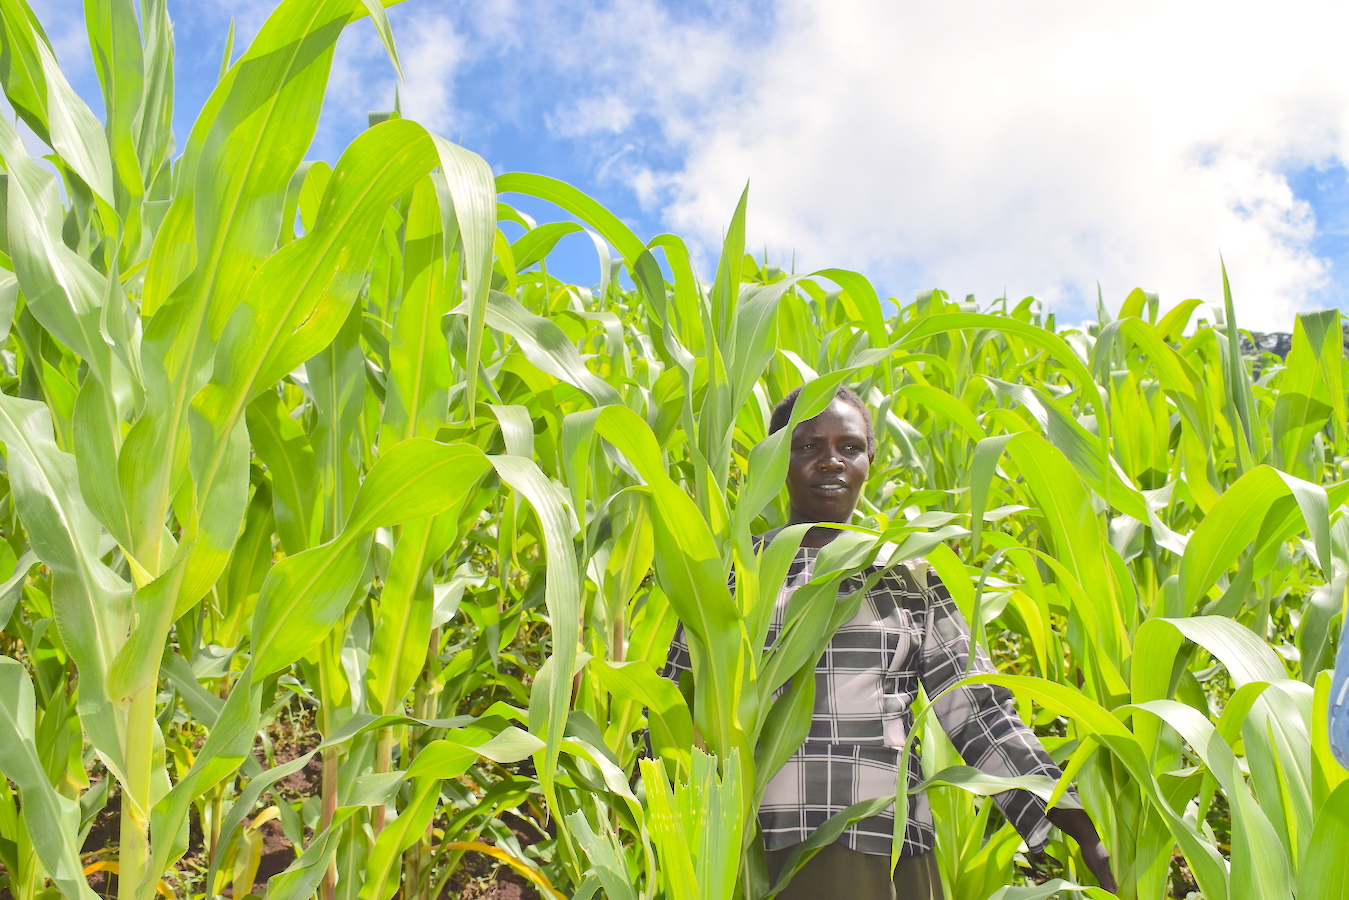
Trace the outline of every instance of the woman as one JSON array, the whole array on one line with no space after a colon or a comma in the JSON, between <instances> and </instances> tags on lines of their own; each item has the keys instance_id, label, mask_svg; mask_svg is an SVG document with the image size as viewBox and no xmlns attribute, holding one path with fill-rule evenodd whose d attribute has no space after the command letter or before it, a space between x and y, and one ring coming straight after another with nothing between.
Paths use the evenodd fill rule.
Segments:
<instances>
[{"instance_id":1,"label":"woman","mask_svg":"<svg viewBox=\"0 0 1349 900\"><path fill-rule=\"evenodd\" d=\"M1329 694L1329 708L1328 712L1329 726L1329 740L1334 757L1345 767L1349 769L1349 617L1346 617L1344 628L1341 636Z\"/></svg>"},{"instance_id":2,"label":"woman","mask_svg":"<svg viewBox=\"0 0 1349 900\"><path fill-rule=\"evenodd\" d=\"M831 816L857 802L894 793L900 752L913 719L911 706L920 686L933 698L969 674L991 673L996 670L981 649L969 663L970 634L967 624L938 577L923 560L914 560L886 573L868 593L856 616L837 631L816 668L816 704L808 739L768 785L758 818L768 854L770 880L775 882L792 849ZM858 822L810 861L779 896L785 900L818 900L835 896L852 900L939 900L942 894L929 801L923 793L911 793L901 858L892 879L889 866L894 829L893 810ZM870 413L856 392L841 387L829 408L793 429L787 480L791 523L849 523L875 456L875 436ZM1043 775L1056 780L1062 773L1016 713L1008 691L988 685L970 685L945 693L934 705L940 724L967 763L997 776ZM1088 815L1080 809L1045 810L1042 800L1020 790L994 795L994 801L1022 835L1033 854L1044 850L1051 823L1076 838L1090 868L1105 888L1116 890L1107 854ZM768 643L778 637L792 593L811 578L818 551L838 534L837 528L818 527L808 530L778 597ZM672 645L666 675L676 679L691 666L681 626ZM800 389L790 393L772 412L770 433L787 426ZM913 758L908 769L911 788L920 781L921 765ZM771 541L776 530L759 537Z\"/></svg>"}]
</instances>

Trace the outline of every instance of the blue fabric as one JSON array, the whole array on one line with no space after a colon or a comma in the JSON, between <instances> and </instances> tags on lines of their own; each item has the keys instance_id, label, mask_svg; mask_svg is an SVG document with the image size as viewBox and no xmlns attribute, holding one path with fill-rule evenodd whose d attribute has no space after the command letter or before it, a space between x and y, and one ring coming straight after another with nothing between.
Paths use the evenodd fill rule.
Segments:
<instances>
[{"instance_id":1,"label":"blue fabric","mask_svg":"<svg viewBox=\"0 0 1349 900\"><path fill-rule=\"evenodd\" d=\"M1329 737L1332 750L1337 760L1345 767L1349 769L1349 617L1346 617L1345 628L1341 636L1329 698Z\"/></svg>"}]
</instances>

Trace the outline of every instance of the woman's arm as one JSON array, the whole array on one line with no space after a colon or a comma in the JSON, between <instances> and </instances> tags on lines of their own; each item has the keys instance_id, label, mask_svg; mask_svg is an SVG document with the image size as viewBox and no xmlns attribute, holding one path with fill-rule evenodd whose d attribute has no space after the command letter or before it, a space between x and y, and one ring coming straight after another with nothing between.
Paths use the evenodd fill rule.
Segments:
<instances>
[{"instance_id":1,"label":"woman's arm","mask_svg":"<svg viewBox=\"0 0 1349 900\"><path fill-rule=\"evenodd\" d=\"M692 681L691 674L692 665L690 653L682 622L676 628L667 655L667 661L662 673L664 677L674 681L684 695L686 701L692 710ZM689 679L684 677L685 673L690 673Z\"/></svg>"},{"instance_id":2,"label":"woman's arm","mask_svg":"<svg viewBox=\"0 0 1349 900\"><path fill-rule=\"evenodd\" d=\"M1079 845L1085 862L1102 887L1113 893L1117 892L1117 884L1110 868L1110 855L1103 845L1092 820L1083 809L1054 808L1047 811L1046 816L1053 824L1074 838Z\"/></svg>"},{"instance_id":3,"label":"woman's arm","mask_svg":"<svg viewBox=\"0 0 1349 900\"><path fill-rule=\"evenodd\" d=\"M970 659L970 628L944 585L930 567L918 566L913 572L927 601L928 613L918 672L929 697L948 691L933 703L940 724L967 763L996 776L1040 774L1056 780L1063 774L1016 712L1010 692L998 686L979 684L946 690L969 674L992 674L996 671L986 654L978 649ZM1049 822L1073 836L1081 848L1085 862L1103 887L1113 892L1117 885L1109 867L1109 857L1088 815L1083 810L1058 808L1046 811L1043 801L1026 791L1009 791L993 796L1005 815L1026 840L1033 853L1041 852L1047 842Z\"/></svg>"}]
</instances>

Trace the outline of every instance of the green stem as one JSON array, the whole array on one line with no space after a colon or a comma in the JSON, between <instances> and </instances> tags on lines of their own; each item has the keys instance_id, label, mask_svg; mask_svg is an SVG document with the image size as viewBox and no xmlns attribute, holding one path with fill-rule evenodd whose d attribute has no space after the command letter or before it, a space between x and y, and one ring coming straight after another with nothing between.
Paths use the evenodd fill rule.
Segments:
<instances>
[{"instance_id":1,"label":"green stem","mask_svg":"<svg viewBox=\"0 0 1349 900\"><path fill-rule=\"evenodd\" d=\"M41 887L41 874L42 870L35 850L25 834L19 852L19 872L15 873L15 879L11 886L11 895L19 900L33 900L38 897Z\"/></svg>"},{"instance_id":2,"label":"green stem","mask_svg":"<svg viewBox=\"0 0 1349 900\"><path fill-rule=\"evenodd\" d=\"M375 773L385 773L391 771L391 763L394 734L392 726L378 729L375 760ZM381 803L373 808L371 821L373 832L377 836L381 833L385 824L386 807Z\"/></svg>"},{"instance_id":3,"label":"green stem","mask_svg":"<svg viewBox=\"0 0 1349 900\"><path fill-rule=\"evenodd\" d=\"M614 621L612 628L612 635L610 651L612 659L617 662L625 660L626 648L626 624L624 612L620 609ZM580 633L584 633L583 627Z\"/></svg>"},{"instance_id":4,"label":"green stem","mask_svg":"<svg viewBox=\"0 0 1349 900\"><path fill-rule=\"evenodd\" d=\"M318 668L319 696L318 724L321 734L331 734L338 724L337 713L341 683L339 673L335 671L332 662L339 629L335 629L322 643ZM339 764L339 747L326 747L321 754L322 767L320 789L321 807L318 834L330 828L334 819L337 806ZM337 872L336 857L332 857L320 887L320 900L336 900Z\"/></svg>"},{"instance_id":5,"label":"green stem","mask_svg":"<svg viewBox=\"0 0 1349 900\"><path fill-rule=\"evenodd\" d=\"M441 685L439 674L440 669L438 657L441 637L441 628L433 628L428 642L426 667L416 685L412 708L413 716L424 719L435 718ZM433 861L428 851L431 847L433 822L428 824L427 834L412 845L405 855L405 896L422 900L430 900L433 895L431 872ZM412 759L425 740L427 729L421 726L413 726L408 729L404 759Z\"/></svg>"},{"instance_id":6,"label":"green stem","mask_svg":"<svg viewBox=\"0 0 1349 900\"><path fill-rule=\"evenodd\" d=\"M213 859L217 851L219 839L221 819L224 815L224 785L220 785L212 790L211 809L208 840L208 858Z\"/></svg>"},{"instance_id":7,"label":"green stem","mask_svg":"<svg viewBox=\"0 0 1349 900\"><path fill-rule=\"evenodd\" d=\"M146 896L146 887L153 884L150 871L149 813L151 804L151 778L155 727L155 688L151 684L135 695L128 710L125 743L124 775L120 823L118 893L120 900L135 900Z\"/></svg>"},{"instance_id":8,"label":"green stem","mask_svg":"<svg viewBox=\"0 0 1349 900\"><path fill-rule=\"evenodd\" d=\"M337 748L329 747L322 750L321 813L319 832L323 831L330 827L335 816L337 801L337 789L338 757ZM335 900L337 871L335 857L330 861L321 886L321 900Z\"/></svg>"}]
</instances>

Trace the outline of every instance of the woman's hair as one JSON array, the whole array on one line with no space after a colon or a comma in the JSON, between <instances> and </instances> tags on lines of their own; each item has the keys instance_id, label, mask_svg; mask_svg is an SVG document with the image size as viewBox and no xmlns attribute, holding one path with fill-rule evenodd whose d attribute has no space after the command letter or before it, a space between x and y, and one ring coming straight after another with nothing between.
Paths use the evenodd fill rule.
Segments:
<instances>
[{"instance_id":1,"label":"woman's hair","mask_svg":"<svg viewBox=\"0 0 1349 900\"><path fill-rule=\"evenodd\" d=\"M868 457L875 458L876 440L872 416L868 408L860 396L847 386L839 386L834 399L840 399L861 411L865 424ZM789 423L797 400L802 388L798 387L788 393L774 408L770 418L769 431L770 435L782 429Z\"/></svg>"}]
</instances>

